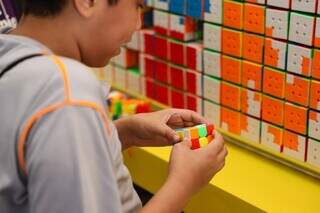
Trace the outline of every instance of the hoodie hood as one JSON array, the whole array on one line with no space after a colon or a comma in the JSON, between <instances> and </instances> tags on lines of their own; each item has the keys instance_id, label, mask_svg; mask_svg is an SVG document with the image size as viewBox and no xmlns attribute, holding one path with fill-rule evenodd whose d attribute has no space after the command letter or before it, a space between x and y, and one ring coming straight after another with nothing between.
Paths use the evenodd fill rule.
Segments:
<instances>
[{"instance_id":1,"label":"hoodie hood","mask_svg":"<svg viewBox=\"0 0 320 213\"><path fill-rule=\"evenodd\" d=\"M45 46L37 41L27 37L21 36L12 35L4 34L0 34L0 73L9 65L17 61L22 58L35 54L40 54L46 52L50 52L50 50Z\"/></svg>"}]
</instances>

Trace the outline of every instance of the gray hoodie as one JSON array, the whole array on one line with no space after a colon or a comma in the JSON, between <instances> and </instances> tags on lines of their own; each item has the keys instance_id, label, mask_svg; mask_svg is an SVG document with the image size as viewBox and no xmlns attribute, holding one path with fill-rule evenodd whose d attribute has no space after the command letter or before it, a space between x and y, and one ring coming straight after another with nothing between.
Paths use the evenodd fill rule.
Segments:
<instances>
[{"instance_id":1,"label":"gray hoodie","mask_svg":"<svg viewBox=\"0 0 320 213\"><path fill-rule=\"evenodd\" d=\"M114 125L108 120L104 109L106 109L104 99L106 95L97 79L93 75L86 66L74 60L61 57L53 57L50 51L37 41L25 37L0 34L0 73L10 64L22 58L33 54L46 53L46 55L31 58L19 63L3 75L0 79L0 195L0 213L8 213L23 212L38 213L65 212L69 213L136 212L141 206L140 200L133 188L130 176L122 161L121 145Z\"/></svg>"}]
</instances>

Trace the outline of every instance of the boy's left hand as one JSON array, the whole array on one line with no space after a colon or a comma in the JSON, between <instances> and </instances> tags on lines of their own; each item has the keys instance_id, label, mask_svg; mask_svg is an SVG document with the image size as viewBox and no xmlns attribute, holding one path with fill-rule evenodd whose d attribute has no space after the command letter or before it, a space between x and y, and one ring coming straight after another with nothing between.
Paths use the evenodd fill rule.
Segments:
<instances>
[{"instance_id":1,"label":"boy's left hand","mask_svg":"<svg viewBox=\"0 0 320 213\"><path fill-rule=\"evenodd\" d=\"M133 146L163 146L172 145L180 141L180 137L176 134L174 129L188 127L200 124L210 124L207 120L194 111L183 109L167 109L165 110L157 111L157 112L137 114L127 118L115 122L119 133L120 140L124 143L126 147Z\"/></svg>"}]
</instances>

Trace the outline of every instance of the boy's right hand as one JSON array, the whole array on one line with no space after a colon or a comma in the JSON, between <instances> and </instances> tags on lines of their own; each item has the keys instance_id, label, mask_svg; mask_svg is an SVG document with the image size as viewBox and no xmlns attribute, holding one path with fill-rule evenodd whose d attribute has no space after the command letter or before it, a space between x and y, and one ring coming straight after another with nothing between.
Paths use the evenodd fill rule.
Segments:
<instances>
[{"instance_id":1,"label":"boy's right hand","mask_svg":"<svg viewBox=\"0 0 320 213\"><path fill-rule=\"evenodd\" d=\"M191 196L201 189L203 187L208 184L215 174L221 170L224 166L225 162L225 158L228 153L225 145L224 140L220 133L215 130L215 139L210 143L206 147L195 150L191 150L190 147L191 145L189 141L184 141L180 143L174 145L171 155L170 159L168 181L174 182L176 187L180 187L176 190L185 190L184 192Z\"/></svg>"}]
</instances>

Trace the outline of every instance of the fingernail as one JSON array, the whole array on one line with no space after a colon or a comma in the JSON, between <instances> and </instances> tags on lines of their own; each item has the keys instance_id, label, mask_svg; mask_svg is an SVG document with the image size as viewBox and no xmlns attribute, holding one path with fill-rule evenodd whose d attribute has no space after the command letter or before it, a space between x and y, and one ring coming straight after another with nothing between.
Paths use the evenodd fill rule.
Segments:
<instances>
[{"instance_id":1,"label":"fingernail","mask_svg":"<svg viewBox=\"0 0 320 213\"><path fill-rule=\"evenodd\" d=\"M180 140L180 137L177 135L174 136L174 141L177 142L181 141Z\"/></svg>"}]
</instances>

